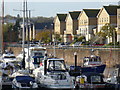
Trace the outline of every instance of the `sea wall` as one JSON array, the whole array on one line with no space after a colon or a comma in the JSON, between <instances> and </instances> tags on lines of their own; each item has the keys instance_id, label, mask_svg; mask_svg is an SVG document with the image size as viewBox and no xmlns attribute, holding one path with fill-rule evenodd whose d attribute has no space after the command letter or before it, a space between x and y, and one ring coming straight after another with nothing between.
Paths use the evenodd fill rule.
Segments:
<instances>
[{"instance_id":1,"label":"sea wall","mask_svg":"<svg viewBox=\"0 0 120 90\"><path fill-rule=\"evenodd\" d=\"M120 49L118 48L113 49L115 48L94 48L94 50L94 52L90 51L92 50L93 50L93 49L89 48L56 48L55 51L56 57L60 58L64 58L66 63L70 65L74 65L74 54L76 51L77 55L77 60L78 64L77 62L78 65L82 65L83 59L84 57L89 56L92 54L94 54L100 56L103 63L104 63L109 67L115 66L116 64L120 64ZM12 48L10 49L15 53L16 57L21 51L21 48L19 47L8 47L8 49ZM54 54L54 49L52 48L47 48L47 51L48 55Z\"/></svg>"}]
</instances>

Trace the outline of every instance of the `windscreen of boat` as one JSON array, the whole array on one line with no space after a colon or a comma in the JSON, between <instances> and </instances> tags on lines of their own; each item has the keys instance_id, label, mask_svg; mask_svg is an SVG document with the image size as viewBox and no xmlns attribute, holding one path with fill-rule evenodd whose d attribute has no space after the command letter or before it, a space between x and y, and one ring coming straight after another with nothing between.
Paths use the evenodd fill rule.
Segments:
<instances>
[{"instance_id":1,"label":"windscreen of boat","mask_svg":"<svg viewBox=\"0 0 120 90\"><path fill-rule=\"evenodd\" d=\"M101 60L101 58L97 56L95 57L86 57L84 58L84 62L89 62L87 61L92 62L100 62Z\"/></svg>"},{"instance_id":2,"label":"windscreen of boat","mask_svg":"<svg viewBox=\"0 0 120 90\"><path fill-rule=\"evenodd\" d=\"M63 60L49 60L48 70L51 71L66 71L66 69L65 64Z\"/></svg>"}]
</instances>

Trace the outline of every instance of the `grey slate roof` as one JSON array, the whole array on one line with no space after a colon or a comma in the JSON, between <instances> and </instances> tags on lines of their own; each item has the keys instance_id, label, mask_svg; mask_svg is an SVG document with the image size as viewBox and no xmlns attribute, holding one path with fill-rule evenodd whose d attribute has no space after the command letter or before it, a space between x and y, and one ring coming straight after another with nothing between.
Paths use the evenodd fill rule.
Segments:
<instances>
[{"instance_id":1,"label":"grey slate roof","mask_svg":"<svg viewBox=\"0 0 120 90\"><path fill-rule=\"evenodd\" d=\"M118 5L114 6L113 5L111 6L104 6L102 7L106 10L109 15L117 15L117 8L120 8L120 6L116 6Z\"/></svg>"},{"instance_id":2,"label":"grey slate roof","mask_svg":"<svg viewBox=\"0 0 120 90\"><path fill-rule=\"evenodd\" d=\"M67 14L57 14L58 17L60 21L65 21Z\"/></svg>"},{"instance_id":3,"label":"grey slate roof","mask_svg":"<svg viewBox=\"0 0 120 90\"><path fill-rule=\"evenodd\" d=\"M69 12L70 15L73 20L77 20L79 15L81 12L82 11L72 11L74 12Z\"/></svg>"},{"instance_id":4,"label":"grey slate roof","mask_svg":"<svg viewBox=\"0 0 120 90\"><path fill-rule=\"evenodd\" d=\"M101 9L83 9L83 10L86 14L88 17L96 17L98 14L100 10Z\"/></svg>"}]
</instances>

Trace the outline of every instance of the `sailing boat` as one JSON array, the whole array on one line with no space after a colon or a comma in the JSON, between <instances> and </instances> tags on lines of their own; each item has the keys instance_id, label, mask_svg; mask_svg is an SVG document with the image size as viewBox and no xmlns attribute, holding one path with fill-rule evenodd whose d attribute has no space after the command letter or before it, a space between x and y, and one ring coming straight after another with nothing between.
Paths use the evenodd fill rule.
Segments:
<instances>
[{"instance_id":1,"label":"sailing boat","mask_svg":"<svg viewBox=\"0 0 120 90\"><path fill-rule=\"evenodd\" d=\"M38 88L38 86L36 82L35 83L35 79L34 76L30 74L29 67L29 65L27 69L26 67L26 61L27 63L26 59L25 54L26 56L25 52L24 43L25 45L24 41L25 43L25 35L24 37L25 33L25 6L26 5L26 12L27 14L27 2L26 0L26 4L25 3L25 0L24 0L23 5L23 46L22 47L23 51L22 55L18 55L21 56L22 64L22 69L17 71L10 76L13 78L12 84L12 88L16 88L14 89L18 88L21 89L25 88L23 89L30 88ZM28 47L28 51L27 49L28 52L27 54L28 58L28 64L29 62L29 44ZM20 57L19 58L20 60Z\"/></svg>"}]
</instances>

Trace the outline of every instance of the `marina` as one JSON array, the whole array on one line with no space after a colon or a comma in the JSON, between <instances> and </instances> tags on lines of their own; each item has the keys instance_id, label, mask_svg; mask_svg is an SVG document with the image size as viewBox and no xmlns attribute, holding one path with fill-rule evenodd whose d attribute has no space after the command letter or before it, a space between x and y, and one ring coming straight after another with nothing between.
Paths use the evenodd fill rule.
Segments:
<instances>
[{"instance_id":1,"label":"marina","mask_svg":"<svg viewBox=\"0 0 120 90\"><path fill-rule=\"evenodd\" d=\"M118 2L118 5L112 5L104 6L100 9L84 9L81 11L72 11L67 14L58 14L54 17L49 18L41 17L31 17L31 10L27 9L29 4L27 0L23 0L22 5L22 10L13 10L22 12L22 18L18 13L17 17L8 16L4 16L5 2L2 0L1 5L2 10L0 18L0 90L6 90L10 89L17 90L38 90L42 89L49 90L94 90L105 89L120 90L120 33L119 26L120 2ZM13 20L12 22L11 17Z\"/></svg>"},{"instance_id":2,"label":"marina","mask_svg":"<svg viewBox=\"0 0 120 90\"><path fill-rule=\"evenodd\" d=\"M62 89L75 90L80 90L83 88L87 89L91 89L112 88L113 90L119 87L119 83L118 85L116 78L114 81L113 76L110 78L105 77L105 72L110 74L110 71L106 70L109 69L108 67L104 66L102 72L99 72L99 69L101 69L101 65L105 65L100 62L100 58L100 56L98 62L99 62L101 63L96 65L94 64L93 63L96 63L98 58L98 56L94 56L94 60L92 60L91 57L92 56L83 58L84 61L87 58L89 64L89 60L90 58L90 63L92 63L92 65L84 66L84 63L83 66L78 66L77 60L75 60L76 59L74 55L74 59L75 63L71 66L66 64L63 58L59 58L55 57L52 55L49 56L46 52L46 48L41 46L37 46L39 45L32 47L29 47L33 49L29 49L31 53L30 61L32 65L30 66L35 67L31 69L27 67L19 67L23 65L14 65L14 67L13 71L9 74L8 74L11 70L10 68L6 69L7 67L1 69L5 71L8 71L3 74L2 75L2 90L7 89L7 87L11 88L12 89L18 88L18 87L22 89L23 88L31 89L32 88L40 89L43 88L48 90L50 89L52 90L57 89L64 90ZM10 62L8 63L13 63L14 64L9 64L8 67L11 65L11 67L16 63ZM119 71L118 68L115 75L119 75L118 72ZM19 62L22 61L20 58L21 55L17 55L19 56ZM25 59L26 64L28 64L27 59ZM19 86L21 85L16 83L21 83L22 86ZM112 75L112 71L116 70L116 69L115 69L111 71L111 73ZM32 85L36 86L34 87L30 86ZM17 79L18 81L18 82L16 81ZM93 59L93 54L92 57ZM95 60L96 62L93 61ZM5 62L0 62L3 63ZM111 85L112 87L109 86Z\"/></svg>"}]
</instances>

